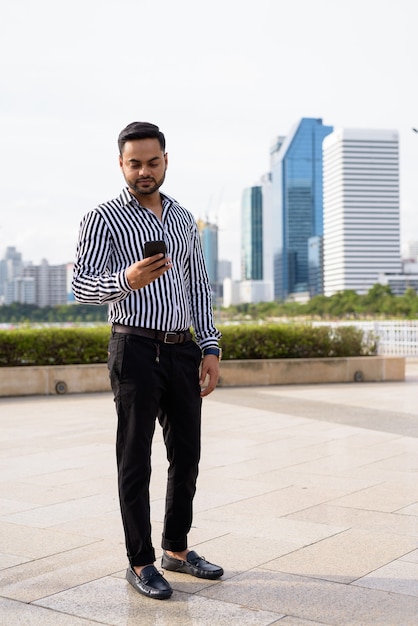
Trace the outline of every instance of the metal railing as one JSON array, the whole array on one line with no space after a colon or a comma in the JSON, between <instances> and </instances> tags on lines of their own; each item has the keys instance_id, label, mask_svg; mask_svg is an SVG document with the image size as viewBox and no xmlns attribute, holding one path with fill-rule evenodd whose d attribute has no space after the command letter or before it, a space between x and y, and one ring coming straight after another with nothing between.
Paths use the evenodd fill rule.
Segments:
<instances>
[{"instance_id":1,"label":"metal railing","mask_svg":"<svg viewBox=\"0 0 418 626\"><path fill-rule=\"evenodd\" d=\"M314 322L314 325L325 325L334 327L341 326L353 326L360 328L377 342L377 354L382 355L405 356L418 356L418 320L406 320L404 321L364 321Z\"/></svg>"}]
</instances>

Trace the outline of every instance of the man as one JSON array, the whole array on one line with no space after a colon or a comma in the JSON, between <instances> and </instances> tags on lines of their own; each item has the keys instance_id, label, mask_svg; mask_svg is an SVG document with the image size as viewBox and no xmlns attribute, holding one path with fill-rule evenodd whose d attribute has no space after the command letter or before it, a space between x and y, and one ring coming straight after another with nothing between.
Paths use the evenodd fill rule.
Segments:
<instances>
[{"instance_id":1,"label":"man","mask_svg":"<svg viewBox=\"0 0 418 626\"><path fill-rule=\"evenodd\" d=\"M155 554L151 538L149 487L151 468L151 446L157 416L161 424L169 462L165 514L162 542L162 568L215 580L224 574L222 568L210 563L188 548L187 537L192 521L192 503L195 492L200 454L201 399L215 389L219 375L220 348L217 343L221 335L214 325L210 286L195 221L192 214L160 190L165 178L168 161L163 133L153 123L133 122L120 132L118 142L120 167L127 185L119 197L103 204L86 214L81 222L73 280L74 296L80 302L91 304L109 303L109 320L112 325L108 365L118 418L116 447L120 504L129 562L126 579L141 594L158 599L170 598L172 590L168 582L154 566ZM168 253L144 253L145 243L158 240ZM197 341L192 341L191 326Z\"/></svg>"}]
</instances>

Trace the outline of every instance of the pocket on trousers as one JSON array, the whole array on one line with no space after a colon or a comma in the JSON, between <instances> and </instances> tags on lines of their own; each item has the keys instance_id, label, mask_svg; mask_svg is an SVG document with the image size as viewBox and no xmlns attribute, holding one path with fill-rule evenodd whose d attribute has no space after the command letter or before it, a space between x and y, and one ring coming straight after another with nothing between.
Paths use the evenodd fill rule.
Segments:
<instances>
[{"instance_id":1,"label":"pocket on trousers","mask_svg":"<svg viewBox=\"0 0 418 626\"><path fill-rule=\"evenodd\" d=\"M111 382L113 388L113 383L120 380L123 365L124 351L124 341L125 337L117 336L112 336L109 341L108 346L108 356L107 365L109 372Z\"/></svg>"}]
</instances>

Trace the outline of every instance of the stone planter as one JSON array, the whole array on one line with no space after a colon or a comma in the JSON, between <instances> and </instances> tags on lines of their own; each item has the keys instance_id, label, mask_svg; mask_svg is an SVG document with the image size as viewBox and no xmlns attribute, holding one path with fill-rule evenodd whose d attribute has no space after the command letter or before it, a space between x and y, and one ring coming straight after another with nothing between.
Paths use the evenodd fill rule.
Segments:
<instances>
[{"instance_id":1,"label":"stone planter","mask_svg":"<svg viewBox=\"0 0 418 626\"><path fill-rule=\"evenodd\" d=\"M313 359L279 359L222 361L221 366L221 375L218 387L332 383L400 381L405 380L405 357L392 357L376 356L374 357L360 357ZM106 363L95 365L39 366L0 368L0 396L50 395L55 394L97 392L111 391Z\"/></svg>"},{"instance_id":2,"label":"stone planter","mask_svg":"<svg viewBox=\"0 0 418 626\"><path fill-rule=\"evenodd\" d=\"M405 357L390 357L376 356L374 357L319 358L305 359L278 359L225 361L221 367L221 375L219 386L248 386L331 383L399 381L405 379Z\"/></svg>"},{"instance_id":3,"label":"stone planter","mask_svg":"<svg viewBox=\"0 0 418 626\"><path fill-rule=\"evenodd\" d=\"M31 366L4 368L0 368L0 396L47 395L54 394L77 393L105 391L110 391L108 372L106 364L91 365L45 366Z\"/></svg>"}]
</instances>

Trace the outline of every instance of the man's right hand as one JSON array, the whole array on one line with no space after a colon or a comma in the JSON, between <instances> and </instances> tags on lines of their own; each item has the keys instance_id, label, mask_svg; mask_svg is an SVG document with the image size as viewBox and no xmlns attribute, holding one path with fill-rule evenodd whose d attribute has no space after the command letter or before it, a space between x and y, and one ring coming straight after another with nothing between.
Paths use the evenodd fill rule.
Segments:
<instances>
[{"instance_id":1,"label":"man's right hand","mask_svg":"<svg viewBox=\"0 0 418 626\"><path fill-rule=\"evenodd\" d=\"M126 277L129 284L133 290L143 288L161 276L172 267L171 260L162 254L158 254L151 257L148 257L129 266L126 271Z\"/></svg>"}]
</instances>

